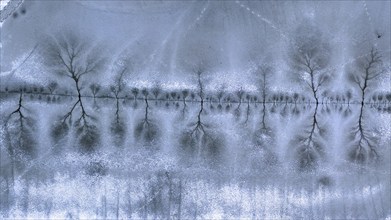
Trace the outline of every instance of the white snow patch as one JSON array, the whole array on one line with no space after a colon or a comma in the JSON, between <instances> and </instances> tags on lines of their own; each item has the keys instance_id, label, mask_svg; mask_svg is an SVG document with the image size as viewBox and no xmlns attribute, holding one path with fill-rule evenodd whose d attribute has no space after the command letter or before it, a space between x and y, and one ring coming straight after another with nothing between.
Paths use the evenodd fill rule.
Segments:
<instances>
[{"instance_id":1,"label":"white snow patch","mask_svg":"<svg viewBox=\"0 0 391 220\"><path fill-rule=\"evenodd\" d=\"M4 10L2 9L8 4L10 0L1 0L0 3L0 10Z\"/></svg>"},{"instance_id":2,"label":"white snow patch","mask_svg":"<svg viewBox=\"0 0 391 220\"><path fill-rule=\"evenodd\" d=\"M256 86L256 81L253 80L254 76L251 77L252 73L251 69L246 70L239 70L225 71L210 73L210 80L206 79L206 90L211 91L215 91L219 89L224 89L224 91L231 92L237 91L241 89L248 92L254 92L258 91L257 84Z\"/></svg>"}]
</instances>

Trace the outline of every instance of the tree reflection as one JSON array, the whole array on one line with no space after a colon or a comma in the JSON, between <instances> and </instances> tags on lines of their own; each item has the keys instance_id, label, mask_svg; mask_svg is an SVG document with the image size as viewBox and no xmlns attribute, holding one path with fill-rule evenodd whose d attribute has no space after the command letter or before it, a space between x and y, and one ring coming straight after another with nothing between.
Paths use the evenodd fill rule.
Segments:
<instances>
[{"instance_id":1,"label":"tree reflection","mask_svg":"<svg viewBox=\"0 0 391 220\"><path fill-rule=\"evenodd\" d=\"M104 68L104 61L105 61L100 53L102 48L93 47L88 40L81 37L71 32L59 33L56 38L50 37L45 41L43 54L45 63L52 73L58 74L59 76L68 78L74 83L77 94L77 100L73 105L68 113L66 113L64 117L54 125L52 132L52 137L54 141L58 141L62 137L69 132L69 128L72 124L76 130L80 147L79 151L92 153L99 144L100 133L96 125L96 118L86 112L86 107L83 100L81 92L84 86L82 85L84 77L87 75L97 73ZM79 117L73 121L72 117L73 113L78 106L80 108Z\"/></svg>"},{"instance_id":2,"label":"tree reflection","mask_svg":"<svg viewBox=\"0 0 391 220\"><path fill-rule=\"evenodd\" d=\"M311 119L312 123L309 130L304 130L303 134L299 134L293 141L292 144L296 146L295 155L297 159L300 170L310 170L317 167L319 160L325 151L322 136L325 130L318 125L317 114L319 102L319 89L327 83L330 79L330 71L326 71L330 61L330 45L322 35L322 32L312 24L307 23L303 23L296 29L294 42L289 52L291 63L290 61L291 66L299 75L302 81L306 83L311 90L315 101L315 106L314 113Z\"/></svg>"},{"instance_id":3,"label":"tree reflection","mask_svg":"<svg viewBox=\"0 0 391 220\"><path fill-rule=\"evenodd\" d=\"M34 134L36 127L36 122L33 117L30 116L31 112L23 105L23 93L20 93L18 105L17 109L12 112L7 118L4 125L5 125L7 149L10 157L10 171L11 183L13 184L15 180L15 174L23 171L30 162L32 160L37 156L37 143Z\"/></svg>"},{"instance_id":4,"label":"tree reflection","mask_svg":"<svg viewBox=\"0 0 391 220\"><path fill-rule=\"evenodd\" d=\"M222 153L224 145L223 140L211 127L205 124L202 120L202 114L204 110L204 89L201 77L202 77L202 74L205 70L199 67L196 70L198 84L199 90L198 96L200 97L200 109L197 115L197 121L189 125L189 129L183 132L179 138L180 146L182 151L185 152L185 157L189 157L196 160L196 161L202 158L206 158L210 165L217 165L221 160Z\"/></svg>"},{"instance_id":5,"label":"tree reflection","mask_svg":"<svg viewBox=\"0 0 391 220\"><path fill-rule=\"evenodd\" d=\"M273 67L268 64L262 64L257 67L256 73L259 80L261 94L262 100L262 108L261 125L256 130L253 135L252 141L255 145L255 149L252 149L252 152L250 152L251 162L251 169L254 173L261 170L267 166L274 165L277 161L277 157L275 154L275 149L272 148L275 147L275 137L272 128L268 126L267 119L267 112L268 114L267 105L267 96L270 91L270 86L269 82L271 77L273 73ZM272 104L275 106L275 103Z\"/></svg>"},{"instance_id":6,"label":"tree reflection","mask_svg":"<svg viewBox=\"0 0 391 220\"><path fill-rule=\"evenodd\" d=\"M160 131L157 125L149 116L149 102L147 98L144 99L145 103L145 112L143 120L136 125L134 132L135 137L137 141L141 141L147 146L152 146L159 147L155 144L157 144L160 137Z\"/></svg>"},{"instance_id":7,"label":"tree reflection","mask_svg":"<svg viewBox=\"0 0 391 220\"><path fill-rule=\"evenodd\" d=\"M303 171L312 170L316 168L319 164L319 160L324 156L326 150L325 147L324 136L326 131L325 128L321 128L318 123L317 116L317 104L315 107L314 113L311 119L312 121L309 130L304 130L302 134L297 135L291 143L293 145L296 147L295 156L297 159L299 169Z\"/></svg>"},{"instance_id":8,"label":"tree reflection","mask_svg":"<svg viewBox=\"0 0 391 220\"><path fill-rule=\"evenodd\" d=\"M128 69L127 64L126 62L121 62L119 67L118 67L116 71L118 72L116 75L115 81L115 85L111 86L111 92L114 94L116 103L115 119L111 122L110 130L112 135L114 139L114 142L116 146L122 146L124 143L126 130L127 130L125 122L123 117L120 111L120 103L121 95L123 95L123 91L125 86L125 84L123 80L124 76Z\"/></svg>"},{"instance_id":9,"label":"tree reflection","mask_svg":"<svg viewBox=\"0 0 391 220\"><path fill-rule=\"evenodd\" d=\"M361 104L359 118L357 125L353 127L351 132L349 136L349 140L351 144L351 149L349 149L348 157L352 161L359 163L364 163L370 160L377 159L379 156L376 149L377 141L376 136L371 135L369 131L365 129L364 118L364 112L366 96L365 96L370 85L374 85L375 79L381 75L382 73L381 65L382 63L381 57L379 53L376 49L372 48L368 54L360 59L357 60L353 68L349 74L348 79L360 89L361 97Z\"/></svg>"}]
</instances>

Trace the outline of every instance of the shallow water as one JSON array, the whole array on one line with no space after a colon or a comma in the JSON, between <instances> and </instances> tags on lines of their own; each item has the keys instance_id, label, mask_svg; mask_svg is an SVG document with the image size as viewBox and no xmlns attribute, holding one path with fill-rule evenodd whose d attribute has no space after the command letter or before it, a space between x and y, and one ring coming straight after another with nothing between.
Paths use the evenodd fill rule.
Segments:
<instances>
[{"instance_id":1,"label":"shallow water","mask_svg":"<svg viewBox=\"0 0 391 220\"><path fill-rule=\"evenodd\" d=\"M24 108L22 117L31 118L31 130L21 135L9 123L4 121L8 117L3 117L2 142L2 213L7 218L46 216L52 218L72 217L121 218L267 218L386 218L389 214L389 151L387 147L390 137L387 124L390 114L367 105L364 109L373 127L378 140L376 148L380 157L375 161L368 159L358 164L349 157L349 152L354 145L346 134L358 123L360 104L324 104L318 106L317 120L319 127L313 135L324 149L313 157L313 163L304 164L297 148L301 147L296 140L299 136L306 137L310 135L315 104L267 103L264 110L262 104L253 102L235 103L224 103L206 102L200 116L203 129L196 130L201 101L165 100L120 100L117 123L115 98L84 98L84 105L91 119L89 123L95 126L97 135L84 144L81 140L77 125L72 125L64 135L54 135L53 130L76 100L74 96L60 102L48 102L37 99L30 100L28 94L24 94L22 103ZM17 157L19 162L11 176L11 161L7 155L7 138L24 137L28 132L33 137L28 144L31 156ZM18 104L18 95L3 95L2 115L8 115ZM43 100L56 95L41 95ZM77 112L71 117L78 118ZM121 130L115 128L120 123Z\"/></svg>"},{"instance_id":2,"label":"shallow water","mask_svg":"<svg viewBox=\"0 0 391 220\"><path fill-rule=\"evenodd\" d=\"M390 1L384 1L256 1L29 1L11 0L1 11L0 140L0 215L2 219L300 219L391 219L391 151L390 32Z\"/></svg>"}]
</instances>

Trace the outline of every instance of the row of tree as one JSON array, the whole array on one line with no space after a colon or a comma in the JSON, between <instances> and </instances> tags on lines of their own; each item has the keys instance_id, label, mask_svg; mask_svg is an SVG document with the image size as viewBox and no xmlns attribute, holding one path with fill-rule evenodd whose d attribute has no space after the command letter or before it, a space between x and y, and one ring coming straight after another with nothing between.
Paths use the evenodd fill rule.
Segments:
<instances>
[{"instance_id":1,"label":"row of tree","mask_svg":"<svg viewBox=\"0 0 391 220\"><path fill-rule=\"evenodd\" d=\"M271 94L270 80L275 72L273 66L267 63L260 64L256 71L258 78L261 98L253 94L246 93L241 89L233 94L225 94L222 89L211 96L207 96L204 87L205 74L209 74L207 62L199 62L195 64L193 70L197 84L197 90L172 91L163 93L158 87L150 89L143 89L133 88L129 93L125 78L131 73L132 63L126 55L116 60L111 71L115 77L114 84L108 88L102 88L96 84L91 84L88 88L93 98L101 97L112 98L116 99L116 121L112 125L112 132L118 136L123 136L125 127L122 118L118 100L129 97L125 94L133 94L133 100L139 99L144 100L146 104L145 118L137 127L136 132L145 139L154 140L158 130L148 116L149 99L183 100L185 107L188 100L200 102L200 110L197 121L194 126L182 139L183 145L187 147L199 143L203 143L198 147L210 144L210 151L218 151L216 147L221 141L207 135L201 119L204 103L211 102L239 102L238 110L242 103L258 102L263 104L264 111L266 102L277 103L299 103L307 101L306 97L297 93L291 94ZM85 147L84 151L90 151L99 145L99 129L97 129L96 117L86 111L83 91L88 87L87 81L95 74L102 72L108 62L107 58L103 55L101 45L92 45L93 41L78 36L71 32L66 32L47 39L43 45L42 55L44 59L44 63L51 73L56 74L73 85L72 96L77 98L70 110L59 120L53 129L53 135L57 141L71 131L70 127L74 127L81 146ZM312 151L322 151L320 145L315 143L316 131L320 132L317 117L319 103L340 102L350 104L352 97L352 92L348 91L342 95L332 95L326 98L320 95L331 95L324 87L332 79L332 70L330 66L331 48L319 29L307 23L298 27L288 52L290 58L289 63L296 76L312 92L312 103L316 104L308 137L304 138L300 137L300 143L307 142L297 151L304 153L307 161L312 160L314 153ZM376 49L372 48L367 53L358 58L350 68L348 76L349 82L355 85L360 95L361 112L363 111L367 92L384 70L380 54ZM52 82L46 89L33 87L31 92L27 88L23 88L22 92L36 94L61 96L66 95L58 91L58 84ZM23 122L24 118L20 108L16 113L20 113L21 132L25 131ZM359 121L359 133L363 133L362 122L363 114L361 113ZM385 98L389 99L390 95L386 93ZM376 95L378 100L382 96Z\"/></svg>"},{"instance_id":2,"label":"row of tree","mask_svg":"<svg viewBox=\"0 0 391 220\"><path fill-rule=\"evenodd\" d=\"M171 90L167 91L157 87L140 89L135 87L131 88L123 88L121 93L114 90L115 86L109 87L103 87L96 84L91 84L87 90L81 90L81 97L95 99L114 99L144 101L145 98L152 101L167 101L196 102L201 101L196 90L190 90L186 89L180 90ZM260 95L254 92L247 92L243 90L239 90L235 92L229 92L220 90L215 92L209 90L205 95L205 100L210 103L249 103L262 103L265 99L265 103L278 104L301 104L314 103L313 99L307 93L275 92L271 92ZM20 88L20 86L7 86L0 92L3 97L22 93L29 96L31 100L40 100L45 101L50 100L59 100L69 97L77 97L78 94L66 87L61 88L57 83L53 82L46 87L42 86L39 87L31 85ZM354 97L351 89L344 92L334 92L326 90L318 95L319 104L360 104L361 101L358 96ZM383 91L374 91L369 94L365 100L365 104L386 105L391 104L391 93Z\"/></svg>"},{"instance_id":3,"label":"row of tree","mask_svg":"<svg viewBox=\"0 0 391 220\"><path fill-rule=\"evenodd\" d=\"M342 92L331 91L328 85L332 82L335 75L336 67L332 66L331 60L333 55L331 46L320 30L311 23L307 22L299 25L293 34L287 50L288 64L291 68L287 73L287 77L303 85L304 91L308 89L310 93L280 92L273 91L271 82L276 76L276 67L272 61L255 62L254 74L258 85L258 92L247 92L244 88L234 92L227 92L223 86L213 91L204 91L205 101L222 102L301 102L310 101L316 103L340 102L347 103L352 101L361 102L360 101L389 103L391 99L391 92L368 91L372 88L376 88L379 78L388 71L382 60L381 54L374 46L367 43L354 51L355 59L345 67L346 78L352 87ZM13 93L22 91L26 93L54 95L70 95L84 97L105 98L156 99L192 101L201 99L197 94L200 88L165 91L161 88L158 82L154 86L147 88L128 87L127 83L134 72L134 64L130 55L122 54L113 62L109 61L109 57L105 56L103 47L90 39L84 38L72 32L64 32L47 38L41 45L41 55L49 72L61 77L54 77L46 87L31 85L27 83L19 83L14 86L10 85L4 86L3 92L9 92ZM201 59L190 64L190 74L194 75L194 83L198 84L197 80L198 71L201 71L201 81L206 81L212 74L212 64ZM106 72L114 76L115 80L111 86L103 87L96 83L90 83L92 78L102 73ZM58 80L62 81L61 85L58 85ZM109 65L111 69L107 70Z\"/></svg>"}]
</instances>

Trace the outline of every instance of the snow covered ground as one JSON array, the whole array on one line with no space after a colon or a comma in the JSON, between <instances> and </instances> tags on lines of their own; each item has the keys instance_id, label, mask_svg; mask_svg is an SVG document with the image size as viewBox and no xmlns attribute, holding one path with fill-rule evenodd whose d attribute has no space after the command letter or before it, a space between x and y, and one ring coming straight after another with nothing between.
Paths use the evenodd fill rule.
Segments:
<instances>
[{"instance_id":1,"label":"snow covered ground","mask_svg":"<svg viewBox=\"0 0 391 220\"><path fill-rule=\"evenodd\" d=\"M276 1L24 1L1 25L0 115L0 217L6 219L223 219L389 219L391 215L391 156L390 19L390 1L354 1Z\"/></svg>"}]
</instances>

